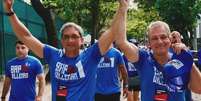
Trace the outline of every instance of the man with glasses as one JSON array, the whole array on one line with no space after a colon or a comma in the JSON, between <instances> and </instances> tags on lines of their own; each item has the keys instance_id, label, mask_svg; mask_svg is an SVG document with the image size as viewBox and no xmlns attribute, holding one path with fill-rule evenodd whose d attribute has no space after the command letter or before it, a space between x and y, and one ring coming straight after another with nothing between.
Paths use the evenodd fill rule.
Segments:
<instances>
[{"instance_id":1,"label":"man with glasses","mask_svg":"<svg viewBox=\"0 0 201 101\"><path fill-rule=\"evenodd\" d=\"M17 37L22 41L38 56L45 59L49 65L50 69L51 82L52 88L52 101L93 101L95 90L95 77L97 66L101 58L108 50L110 46L115 39L115 34L118 34L122 28L122 22L125 22L128 8L128 4L129 0L119 0L120 5L109 29L99 38L98 42L93 45L81 53L80 49L84 41L82 36L83 32L82 28L78 25L74 23L67 23L62 26L61 31L61 42L63 49L58 49L48 45L42 43L31 34L30 32L20 21L14 12L12 8L13 0L4 0L5 7L5 11L6 11L9 18L14 31Z\"/></svg>"}]
</instances>

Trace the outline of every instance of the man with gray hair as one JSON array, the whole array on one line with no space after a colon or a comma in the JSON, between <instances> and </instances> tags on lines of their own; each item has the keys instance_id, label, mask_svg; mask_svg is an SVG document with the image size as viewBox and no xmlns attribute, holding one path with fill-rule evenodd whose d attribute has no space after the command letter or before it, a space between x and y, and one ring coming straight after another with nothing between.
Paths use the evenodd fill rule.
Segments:
<instances>
[{"instance_id":1,"label":"man with gray hair","mask_svg":"<svg viewBox=\"0 0 201 101\"><path fill-rule=\"evenodd\" d=\"M13 3L13 0L4 0L5 10L8 16L14 31L17 37L22 41L38 56L45 59L49 65L51 78L52 94L52 101L93 101L94 97L95 89L95 77L98 64L101 58L108 50L111 45L115 39L116 34L118 34L122 28L121 24L126 20L126 16L128 8L128 4L129 0L119 0L119 7L110 27L99 39L98 42L93 45L81 53L80 49L83 44L83 40L81 27L73 23L68 23L63 26L61 30L62 34L61 38L61 42L63 49L58 49L48 45L42 43L31 34L30 32L20 21L14 12L12 7Z\"/></svg>"},{"instance_id":2,"label":"man with gray hair","mask_svg":"<svg viewBox=\"0 0 201 101\"><path fill-rule=\"evenodd\" d=\"M141 101L186 101L184 95L185 97L185 91L189 86L192 91L197 93L201 93L201 86L199 85L201 82L201 77L200 73L197 68L193 66L192 68L193 63L193 59L191 55L187 51L183 50L185 46L185 45L181 43L177 43L174 47L174 53L172 54L169 53L169 49L171 46L170 37L169 39L170 30L168 24L162 21L156 21L151 23L148 27L147 34L148 32L148 41L151 51L148 51L140 49L136 46L132 44L129 43L126 38L126 28L124 24L124 30L119 34L117 38L116 43L128 59L130 61L137 65L137 69L140 77L141 87Z\"/></svg>"}]
</instances>

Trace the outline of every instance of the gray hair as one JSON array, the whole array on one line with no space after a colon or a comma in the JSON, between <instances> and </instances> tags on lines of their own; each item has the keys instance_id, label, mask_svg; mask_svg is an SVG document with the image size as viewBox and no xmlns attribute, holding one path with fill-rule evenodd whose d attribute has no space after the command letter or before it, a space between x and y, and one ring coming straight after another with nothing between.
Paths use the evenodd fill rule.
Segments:
<instances>
[{"instance_id":1,"label":"gray hair","mask_svg":"<svg viewBox=\"0 0 201 101\"><path fill-rule=\"evenodd\" d=\"M68 23L63 24L60 30L61 36L62 38L63 32L66 28L73 27L78 31L81 37L83 36L84 32L82 28L82 27L75 23L71 22L66 22Z\"/></svg>"},{"instance_id":2,"label":"gray hair","mask_svg":"<svg viewBox=\"0 0 201 101\"><path fill-rule=\"evenodd\" d=\"M170 32L171 32L168 24L162 21L153 21L155 22L151 22L147 29L147 36L148 36L150 32L153 28L160 27L164 27L166 31L166 32L168 35L169 37Z\"/></svg>"}]
</instances>

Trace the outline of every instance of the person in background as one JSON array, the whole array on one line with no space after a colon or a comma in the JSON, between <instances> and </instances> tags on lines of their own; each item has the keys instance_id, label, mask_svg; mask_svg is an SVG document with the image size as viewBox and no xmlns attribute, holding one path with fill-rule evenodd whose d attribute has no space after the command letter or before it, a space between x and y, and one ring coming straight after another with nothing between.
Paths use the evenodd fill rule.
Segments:
<instances>
[{"instance_id":1,"label":"person in background","mask_svg":"<svg viewBox=\"0 0 201 101\"><path fill-rule=\"evenodd\" d=\"M128 83L127 77L128 78L127 74L126 69L122 55L120 51L113 47L113 45L111 45L109 50L101 59L98 65L97 70L96 84L96 88L95 101L120 101L121 89L120 75L122 76L123 82L123 95L127 95Z\"/></svg>"},{"instance_id":2,"label":"person in background","mask_svg":"<svg viewBox=\"0 0 201 101\"><path fill-rule=\"evenodd\" d=\"M18 56L8 61L7 64L5 71L6 74L1 97L1 101L41 101L43 96L45 84L44 75L42 65L38 59L32 56L28 55L29 50L27 46L22 42L17 40L15 50L16 48L16 55ZM38 87L38 92L36 95L36 86L35 88L36 82L36 78L37 78L39 82ZM6 97L10 87L11 87L9 99L7 100Z\"/></svg>"},{"instance_id":3,"label":"person in background","mask_svg":"<svg viewBox=\"0 0 201 101\"><path fill-rule=\"evenodd\" d=\"M127 68L128 78L128 90L127 101L139 101L139 97L140 85L140 78L138 74L137 69L133 63L129 62L127 58L124 56L123 57L125 62L126 70ZM138 45L138 44L137 40L133 39L131 41L131 39L128 41L136 45L137 47Z\"/></svg>"}]
</instances>

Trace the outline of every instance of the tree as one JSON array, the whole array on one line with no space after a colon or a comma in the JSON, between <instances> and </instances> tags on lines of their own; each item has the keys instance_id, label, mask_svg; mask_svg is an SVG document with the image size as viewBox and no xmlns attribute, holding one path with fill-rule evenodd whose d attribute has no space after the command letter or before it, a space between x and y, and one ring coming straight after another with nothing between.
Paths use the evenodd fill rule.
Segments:
<instances>
[{"instance_id":1,"label":"tree","mask_svg":"<svg viewBox=\"0 0 201 101\"><path fill-rule=\"evenodd\" d=\"M152 8L157 10L161 18L169 24L171 29L179 31L183 36L184 37L184 41L187 45L191 46L192 45L191 43L194 36L195 38L195 29L198 17L199 18L200 18L199 14L201 13L201 0L137 0L135 1L139 3L139 7L145 9L143 10L149 11L151 7ZM190 37L188 34L190 31Z\"/></svg>"},{"instance_id":2,"label":"tree","mask_svg":"<svg viewBox=\"0 0 201 101\"><path fill-rule=\"evenodd\" d=\"M53 10L68 22L73 22L77 23L83 27L85 31L86 32L90 33L92 35L92 39L93 39L91 43L93 44L95 39L99 38L98 37L98 34L100 30L107 26L108 23L111 19L115 12L117 5L115 0L45 0L45 5L50 6L54 6L57 8Z\"/></svg>"},{"instance_id":3,"label":"tree","mask_svg":"<svg viewBox=\"0 0 201 101\"><path fill-rule=\"evenodd\" d=\"M156 2L156 6L158 10L160 15L164 20L165 21L169 24L172 30L177 30L181 32L184 38L184 42L188 45L190 46L192 45L191 43L193 38L195 34L195 30L197 22L197 20L199 17L198 13L199 15L201 12L201 1L199 0L164 0L159 0ZM188 34L190 31L190 37Z\"/></svg>"},{"instance_id":4,"label":"tree","mask_svg":"<svg viewBox=\"0 0 201 101\"><path fill-rule=\"evenodd\" d=\"M44 7L42 3L41 4L40 0L31 0L31 2L32 6L37 13L43 20L45 24L45 28L47 33L48 38L47 36L48 44L49 44L56 47L58 46L57 41L56 30L54 18L51 13L51 9L49 8Z\"/></svg>"},{"instance_id":5,"label":"tree","mask_svg":"<svg viewBox=\"0 0 201 101\"><path fill-rule=\"evenodd\" d=\"M150 9L149 13L148 11L141 8L137 8L139 9L133 9L129 10L128 14L127 29L127 33L128 39L133 38L134 38L140 41L146 41L147 37L146 36L146 30L149 23L154 20L158 20L161 19L159 16L158 12L156 10L152 9Z\"/></svg>"}]
</instances>

